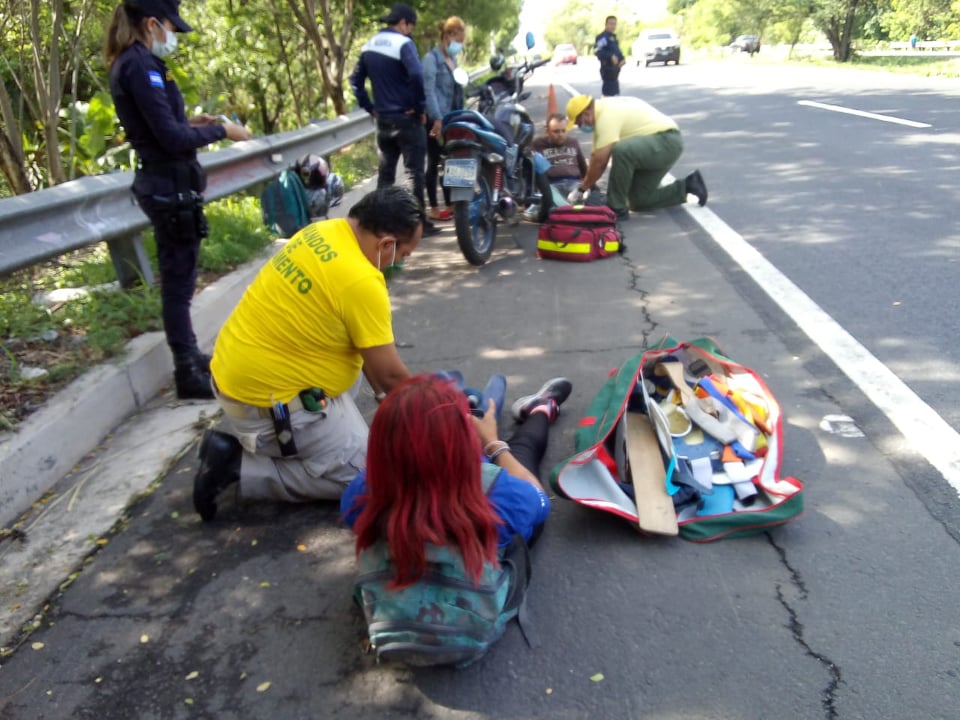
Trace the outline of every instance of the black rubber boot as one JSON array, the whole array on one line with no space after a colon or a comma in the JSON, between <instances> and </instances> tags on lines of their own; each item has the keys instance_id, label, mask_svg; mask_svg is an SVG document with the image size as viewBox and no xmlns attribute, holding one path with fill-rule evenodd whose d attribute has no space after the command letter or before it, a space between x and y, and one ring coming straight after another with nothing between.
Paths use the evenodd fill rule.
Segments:
<instances>
[{"instance_id":1,"label":"black rubber boot","mask_svg":"<svg viewBox=\"0 0 960 720\"><path fill-rule=\"evenodd\" d=\"M229 485L239 480L242 452L239 441L233 436L216 430L207 430L204 434L199 450L201 464L194 481L193 501L196 510L204 522L208 522L214 518L217 511L216 498Z\"/></svg>"},{"instance_id":2,"label":"black rubber boot","mask_svg":"<svg viewBox=\"0 0 960 720\"><path fill-rule=\"evenodd\" d=\"M175 358L174 379L178 399L213 399L214 397L209 369L197 356L193 354Z\"/></svg>"},{"instance_id":3,"label":"black rubber boot","mask_svg":"<svg viewBox=\"0 0 960 720\"><path fill-rule=\"evenodd\" d=\"M209 374L210 372L210 364L212 356L202 352L197 348L193 353L196 360L203 370Z\"/></svg>"},{"instance_id":4,"label":"black rubber boot","mask_svg":"<svg viewBox=\"0 0 960 720\"><path fill-rule=\"evenodd\" d=\"M704 180L699 170L696 170L685 178L685 188L687 193L695 195L698 199L698 205L703 206L707 203L708 195L708 191Z\"/></svg>"}]
</instances>

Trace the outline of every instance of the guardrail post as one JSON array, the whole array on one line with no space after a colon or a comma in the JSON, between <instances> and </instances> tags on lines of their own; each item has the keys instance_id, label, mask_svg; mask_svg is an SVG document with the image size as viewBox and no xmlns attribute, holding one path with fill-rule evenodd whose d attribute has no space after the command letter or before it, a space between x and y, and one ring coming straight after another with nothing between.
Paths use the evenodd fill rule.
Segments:
<instances>
[{"instance_id":1,"label":"guardrail post","mask_svg":"<svg viewBox=\"0 0 960 720\"><path fill-rule=\"evenodd\" d=\"M153 272L142 241L142 234L138 233L136 235L107 241L111 259L121 288L128 289L141 282L147 285L154 284Z\"/></svg>"}]
</instances>

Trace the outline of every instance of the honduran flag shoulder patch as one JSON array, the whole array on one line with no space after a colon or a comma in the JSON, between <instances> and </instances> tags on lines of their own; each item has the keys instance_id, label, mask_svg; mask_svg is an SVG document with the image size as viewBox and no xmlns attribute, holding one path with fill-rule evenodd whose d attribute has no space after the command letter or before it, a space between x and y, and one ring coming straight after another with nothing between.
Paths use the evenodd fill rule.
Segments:
<instances>
[{"instance_id":1,"label":"honduran flag shoulder patch","mask_svg":"<svg viewBox=\"0 0 960 720\"><path fill-rule=\"evenodd\" d=\"M159 88L164 88L165 84L162 76L157 70L148 71L148 76L151 86Z\"/></svg>"}]
</instances>

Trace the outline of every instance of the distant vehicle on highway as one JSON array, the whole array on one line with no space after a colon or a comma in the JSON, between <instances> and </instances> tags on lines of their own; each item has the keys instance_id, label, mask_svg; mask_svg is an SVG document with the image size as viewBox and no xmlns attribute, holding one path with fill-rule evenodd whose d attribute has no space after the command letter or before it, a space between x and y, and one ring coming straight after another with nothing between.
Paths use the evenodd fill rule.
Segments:
<instances>
[{"instance_id":1,"label":"distant vehicle on highway","mask_svg":"<svg viewBox=\"0 0 960 720\"><path fill-rule=\"evenodd\" d=\"M761 43L758 35L740 35L729 46L732 51L738 51L749 53L751 56L759 51Z\"/></svg>"},{"instance_id":2,"label":"distant vehicle on highway","mask_svg":"<svg viewBox=\"0 0 960 720\"><path fill-rule=\"evenodd\" d=\"M675 65L679 65L680 55L680 39L673 30L665 29L651 29L643 31L632 46L632 55L638 66L642 61L646 67L655 62L661 62L665 65L672 61Z\"/></svg>"},{"instance_id":3,"label":"distant vehicle on highway","mask_svg":"<svg viewBox=\"0 0 960 720\"><path fill-rule=\"evenodd\" d=\"M561 44L556 46L552 59L554 65L571 64L577 65L578 61L578 53L576 47L572 44Z\"/></svg>"}]
</instances>

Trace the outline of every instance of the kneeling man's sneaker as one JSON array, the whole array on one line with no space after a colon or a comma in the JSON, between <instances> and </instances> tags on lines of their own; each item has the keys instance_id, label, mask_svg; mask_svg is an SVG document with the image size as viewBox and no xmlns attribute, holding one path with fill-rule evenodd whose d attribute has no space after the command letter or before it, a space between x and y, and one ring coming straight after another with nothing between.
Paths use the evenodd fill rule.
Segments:
<instances>
[{"instance_id":1,"label":"kneeling man's sneaker","mask_svg":"<svg viewBox=\"0 0 960 720\"><path fill-rule=\"evenodd\" d=\"M242 451L239 441L233 436L216 430L207 430L204 434L199 450L201 464L194 481L193 499L195 508L203 521L208 522L214 518L217 511L216 498L226 487L239 480Z\"/></svg>"},{"instance_id":2,"label":"kneeling man's sneaker","mask_svg":"<svg viewBox=\"0 0 960 720\"><path fill-rule=\"evenodd\" d=\"M522 422L528 418L534 409L545 404L548 408L547 414L551 423L555 421L559 413L559 407L569 396L572 389L572 384L567 378L559 377L547 381L536 394L521 397L513 404L511 411L514 418L517 422Z\"/></svg>"}]
</instances>

